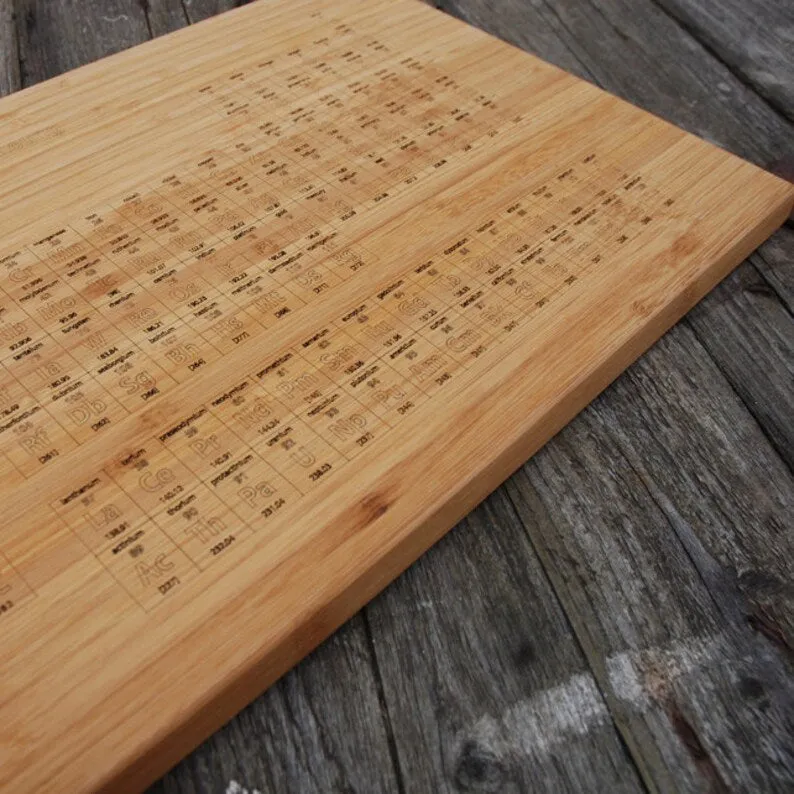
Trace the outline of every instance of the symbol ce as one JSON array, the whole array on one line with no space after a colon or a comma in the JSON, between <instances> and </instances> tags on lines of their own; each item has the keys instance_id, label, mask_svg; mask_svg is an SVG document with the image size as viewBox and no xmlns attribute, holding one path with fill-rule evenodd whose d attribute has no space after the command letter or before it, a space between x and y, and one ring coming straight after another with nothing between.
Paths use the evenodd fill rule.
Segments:
<instances>
[{"instance_id":1,"label":"symbol ce","mask_svg":"<svg viewBox=\"0 0 794 794\"><path fill-rule=\"evenodd\" d=\"M156 492L167 486L175 480L175 475L169 468L164 467L154 471L148 471L143 473L139 479L139 484L142 490L151 493Z\"/></svg>"}]
</instances>

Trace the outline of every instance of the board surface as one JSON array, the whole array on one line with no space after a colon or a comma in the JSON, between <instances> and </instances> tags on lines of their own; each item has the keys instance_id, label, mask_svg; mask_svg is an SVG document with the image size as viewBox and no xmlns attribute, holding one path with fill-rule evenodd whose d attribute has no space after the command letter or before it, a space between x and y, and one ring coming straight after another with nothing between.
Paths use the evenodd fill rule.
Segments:
<instances>
[{"instance_id":1,"label":"board surface","mask_svg":"<svg viewBox=\"0 0 794 794\"><path fill-rule=\"evenodd\" d=\"M354 612L533 452L781 222L792 202L791 186L563 73L417 3L383 3L258 3L9 97L0 103L0 235L1 297L0 470L4 509L0 540L0 786L20 791L140 788L168 767Z\"/></svg>"}]
</instances>

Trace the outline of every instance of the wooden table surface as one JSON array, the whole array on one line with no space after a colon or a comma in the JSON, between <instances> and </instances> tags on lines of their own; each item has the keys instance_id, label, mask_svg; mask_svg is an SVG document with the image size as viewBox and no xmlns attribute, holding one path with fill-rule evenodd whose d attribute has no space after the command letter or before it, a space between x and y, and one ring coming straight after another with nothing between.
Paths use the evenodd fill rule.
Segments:
<instances>
[{"instance_id":1,"label":"wooden table surface","mask_svg":"<svg viewBox=\"0 0 794 794\"><path fill-rule=\"evenodd\" d=\"M792 791L794 785L794 232L790 224L774 236L548 445L425 556L321 647L152 788L151 792L323 792ZM774 0L444 0L443 9L596 83L762 166L794 154L794 5ZM221 0L0 0L0 94L8 93L239 4Z\"/></svg>"}]
</instances>

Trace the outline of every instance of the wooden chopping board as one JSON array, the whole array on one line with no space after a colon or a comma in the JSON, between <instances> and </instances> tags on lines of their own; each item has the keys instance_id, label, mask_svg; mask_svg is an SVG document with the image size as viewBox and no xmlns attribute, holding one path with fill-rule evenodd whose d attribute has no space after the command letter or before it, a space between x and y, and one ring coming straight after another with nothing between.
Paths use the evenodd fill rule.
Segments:
<instances>
[{"instance_id":1,"label":"wooden chopping board","mask_svg":"<svg viewBox=\"0 0 794 794\"><path fill-rule=\"evenodd\" d=\"M253 4L0 100L0 497L0 788L16 791L136 791L155 779L355 612L523 462L781 223L794 201L792 186L516 49L411 0L273 1Z\"/></svg>"}]
</instances>

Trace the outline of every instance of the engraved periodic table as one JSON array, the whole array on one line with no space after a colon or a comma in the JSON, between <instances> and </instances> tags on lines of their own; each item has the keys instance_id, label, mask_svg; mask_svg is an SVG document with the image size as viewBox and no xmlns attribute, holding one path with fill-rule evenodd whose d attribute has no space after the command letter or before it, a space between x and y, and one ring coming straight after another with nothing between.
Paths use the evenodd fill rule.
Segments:
<instances>
[{"instance_id":1,"label":"engraved periodic table","mask_svg":"<svg viewBox=\"0 0 794 794\"><path fill-rule=\"evenodd\" d=\"M781 223L794 200L792 186L571 76L413 0L262 1L72 72L0 101L0 637L0 786L16 792L138 790L162 773L348 618L520 465Z\"/></svg>"}]
</instances>

